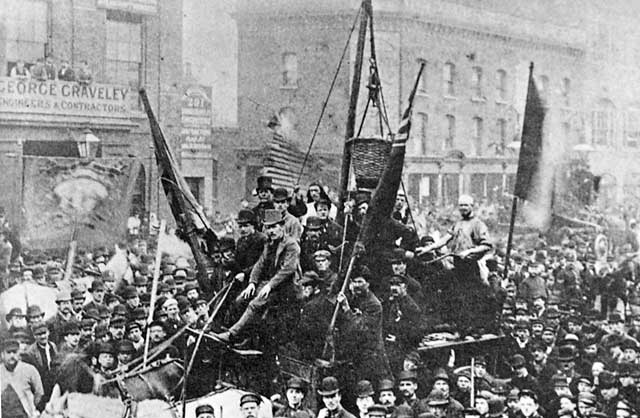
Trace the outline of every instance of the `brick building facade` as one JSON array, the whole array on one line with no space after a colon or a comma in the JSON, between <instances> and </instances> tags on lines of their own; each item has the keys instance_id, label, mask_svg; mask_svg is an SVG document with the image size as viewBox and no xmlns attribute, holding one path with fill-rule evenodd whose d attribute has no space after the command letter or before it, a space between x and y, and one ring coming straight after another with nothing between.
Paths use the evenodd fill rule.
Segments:
<instances>
[{"instance_id":1,"label":"brick building facade","mask_svg":"<svg viewBox=\"0 0 640 418\"><path fill-rule=\"evenodd\" d=\"M20 219L20 177L22 156L29 155L65 156L89 131L99 139L103 157L133 157L139 159L144 168L138 178L134 200L136 209L142 213L159 211L166 218L166 204L160 205L158 199L163 194L158 187L157 172L146 115L136 93L141 86L146 88L154 110L170 141L179 138L181 120L182 36L182 0L26 0L15 2L0 0L0 101L0 164L8 175L0 183L0 204L6 207L12 219ZM65 59L77 74L85 59L94 77L89 89L83 91L76 81L20 79L8 77L18 60L23 60L28 67L49 56L58 68Z\"/></svg>"}]
</instances>

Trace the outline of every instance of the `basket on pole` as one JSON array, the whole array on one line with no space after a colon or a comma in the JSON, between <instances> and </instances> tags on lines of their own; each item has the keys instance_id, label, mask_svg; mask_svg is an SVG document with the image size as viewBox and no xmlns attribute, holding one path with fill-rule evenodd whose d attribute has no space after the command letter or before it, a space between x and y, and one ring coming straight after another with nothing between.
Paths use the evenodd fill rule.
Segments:
<instances>
[{"instance_id":1,"label":"basket on pole","mask_svg":"<svg viewBox=\"0 0 640 418\"><path fill-rule=\"evenodd\" d=\"M391 149L391 142L381 138L353 138L349 140L347 144L350 149L352 167L358 189L375 189L381 176L383 171L387 164L387 160Z\"/></svg>"}]
</instances>

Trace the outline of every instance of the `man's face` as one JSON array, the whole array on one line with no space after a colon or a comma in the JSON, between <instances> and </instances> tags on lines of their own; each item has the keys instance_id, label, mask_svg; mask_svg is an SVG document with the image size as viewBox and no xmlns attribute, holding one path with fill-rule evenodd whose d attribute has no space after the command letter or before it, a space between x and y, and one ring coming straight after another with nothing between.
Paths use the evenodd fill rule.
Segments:
<instances>
[{"instance_id":1,"label":"man's face","mask_svg":"<svg viewBox=\"0 0 640 418\"><path fill-rule=\"evenodd\" d=\"M533 323L531 327L533 336L534 335L540 336L542 333L544 326L543 324L539 323Z\"/></svg>"},{"instance_id":2,"label":"man's face","mask_svg":"<svg viewBox=\"0 0 640 418\"><path fill-rule=\"evenodd\" d=\"M593 344L586 346L584 349L585 354L588 356L593 356L597 355L597 351L598 351L597 345Z\"/></svg>"},{"instance_id":3,"label":"man's face","mask_svg":"<svg viewBox=\"0 0 640 418\"><path fill-rule=\"evenodd\" d=\"M104 299L105 292L106 291L101 289L99 290L94 290L92 293L92 297L94 301L98 304L102 304Z\"/></svg>"},{"instance_id":4,"label":"man's face","mask_svg":"<svg viewBox=\"0 0 640 418\"><path fill-rule=\"evenodd\" d=\"M458 209L460 214L464 218L468 217L471 213L473 205L474 204L465 201L464 202L460 202L458 205Z\"/></svg>"},{"instance_id":5,"label":"man's face","mask_svg":"<svg viewBox=\"0 0 640 418\"><path fill-rule=\"evenodd\" d=\"M555 337L555 335L550 331L544 331L542 334L541 338L544 343L548 345L552 343L554 341Z\"/></svg>"},{"instance_id":6,"label":"man's face","mask_svg":"<svg viewBox=\"0 0 640 418\"><path fill-rule=\"evenodd\" d=\"M242 416L245 418L256 418L258 415L258 404L255 402L245 402L241 407Z\"/></svg>"},{"instance_id":7,"label":"man's face","mask_svg":"<svg viewBox=\"0 0 640 418\"><path fill-rule=\"evenodd\" d=\"M20 359L19 348L11 347L2 351L2 361L8 369L14 369Z\"/></svg>"},{"instance_id":8,"label":"man's face","mask_svg":"<svg viewBox=\"0 0 640 418\"><path fill-rule=\"evenodd\" d=\"M458 388L462 391L465 392L469 391L471 384L469 379L465 377L462 376L458 378L457 383Z\"/></svg>"},{"instance_id":9,"label":"man's face","mask_svg":"<svg viewBox=\"0 0 640 418\"><path fill-rule=\"evenodd\" d=\"M113 354L109 353L100 353L98 357L98 364L104 369L109 369L113 368L115 362L115 358Z\"/></svg>"},{"instance_id":10,"label":"man's face","mask_svg":"<svg viewBox=\"0 0 640 418\"><path fill-rule=\"evenodd\" d=\"M83 307L84 301L83 299L74 299L73 302L73 311L77 313L81 311Z\"/></svg>"},{"instance_id":11,"label":"man's face","mask_svg":"<svg viewBox=\"0 0 640 418\"><path fill-rule=\"evenodd\" d=\"M449 395L449 383L444 380L440 379L435 381L433 385L433 389L437 389L445 393L445 397Z\"/></svg>"},{"instance_id":12,"label":"man's face","mask_svg":"<svg viewBox=\"0 0 640 418\"><path fill-rule=\"evenodd\" d=\"M164 309L167 314L169 318L176 319L179 317L179 310L177 302L178 301L172 300L164 305Z\"/></svg>"},{"instance_id":13,"label":"man's face","mask_svg":"<svg viewBox=\"0 0 640 418\"><path fill-rule=\"evenodd\" d=\"M379 395L379 400L381 404L389 406L394 405L395 405L396 397L394 392L390 390L384 390L386 391L381 391Z\"/></svg>"},{"instance_id":14,"label":"man's face","mask_svg":"<svg viewBox=\"0 0 640 418\"><path fill-rule=\"evenodd\" d=\"M49 331L47 330L44 331L40 330L35 336L34 334L34 338L37 343L42 346L46 344L48 342L49 336Z\"/></svg>"},{"instance_id":15,"label":"man's face","mask_svg":"<svg viewBox=\"0 0 640 418\"><path fill-rule=\"evenodd\" d=\"M109 325L109 331L113 339L117 340L121 340L124 336L125 330L125 326L119 324Z\"/></svg>"},{"instance_id":16,"label":"man's face","mask_svg":"<svg viewBox=\"0 0 640 418\"><path fill-rule=\"evenodd\" d=\"M105 291L111 293L112 293L115 288L115 281L113 280L105 280L104 283Z\"/></svg>"},{"instance_id":17,"label":"man's face","mask_svg":"<svg viewBox=\"0 0 640 418\"><path fill-rule=\"evenodd\" d=\"M336 393L336 394L328 396L323 396L322 399L325 406L329 411L335 411L340 405L341 400L341 396L340 393Z\"/></svg>"},{"instance_id":18,"label":"man's face","mask_svg":"<svg viewBox=\"0 0 640 418\"><path fill-rule=\"evenodd\" d=\"M320 190L319 186L311 186L309 189L309 194L313 201L317 201L320 197Z\"/></svg>"},{"instance_id":19,"label":"man's face","mask_svg":"<svg viewBox=\"0 0 640 418\"><path fill-rule=\"evenodd\" d=\"M194 301L198 299L199 298L199 294L197 289L190 289L186 294L187 299L191 301Z\"/></svg>"},{"instance_id":20,"label":"man's face","mask_svg":"<svg viewBox=\"0 0 640 418\"><path fill-rule=\"evenodd\" d=\"M64 340L70 347L75 348L78 346L80 339L80 333L72 333L65 336L64 335Z\"/></svg>"},{"instance_id":21,"label":"man's face","mask_svg":"<svg viewBox=\"0 0 640 418\"><path fill-rule=\"evenodd\" d=\"M299 389L295 388L288 388L286 392L286 394L287 400L290 406L299 406L301 403L304 397L304 393Z\"/></svg>"},{"instance_id":22,"label":"man's face","mask_svg":"<svg viewBox=\"0 0 640 418\"><path fill-rule=\"evenodd\" d=\"M401 380L398 387L400 391L404 398L409 399L413 398L416 392L418 387L417 383L409 380L403 380L402 382Z\"/></svg>"},{"instance_id":23,"label":"man's face","mask_svg":"<svg viewBox=\"0 0 640 418\"><path fill-rule=\"evenodd\" d=\"M406 273L407 265L405 262L399 261L401 262L396 262L392 263L392 267L393 273L399 275L403 275Z\"/></svg>"},{"instance_id":24,"label":"man's face","mask_svg":"<svg viewBox=\"0 0 640 418\"><path fill-rule=\"evenodd\" d=\"M118 353L117 358L120 365L128 364L133 358L133 355L130 353Z\"/></svg>"},{"instance_id":25,"label":"man's face","mask_svg":"<svg viewBox=\"0 0 640 418\"><path fill-rule=\"evenodd\" d=\"M408 359L404 359L403 362L403 370L406 371L413 371L417 370L418 366L413 360Z\"/></svg>"},{"instance_id":26,"label":"man's face","mask_svg":"<svg viewBox=\"0 0 640 418\"><path fill-rule=\"evenodd\" d=\"M615 322L610 325L611 331L611 332L615 334L620 335L624 332L624 323L622 322Z\"/></svg>"},{"instance_id":27,"label":"man's face","mask_svg":"<svg viewBox=\"0 0 640 418\"><path fill-rule=\"evenodd\" d=\"M632 363L636 362L637 358L638 358L638 354L636 350L632 348L626 348L623 352L623 361L625 362Z\"/></svg>"},{"instance_id":28,"label":"man's face","mask_svg":"<svg viewBox=\"0 0 640 418\"><path fill-rule=\"evenodd\" d=\"M596 377L604 371L604 364L600 362L594 362L592 365L592 371L591 369L592 375L592 376Z\"/></svg>"},{"instance_id":29,"label":"man's face","mask_svg":"<svg viewBox=\"0 0 640 418\"><path fill-rule=\"evenodd\" d=\"M302 294L303 298L308 299L314 294L315 290L314 286L310 285L304 285L306 286L302 286Z\"/></svg>"},{"instance_id":30,"label":"man's face","mask_svg":"<svg viewBox=\"0 0 640 418\"><path fill-rule=\"evenodd\" d=\"M559 361L559 366L562 371L566 374L571 374L574 369L575 365L575 361Z\"/></svg>"},{"instance_id":31,"label":"man's face","mask_svg":"<svg viewBox=\"0 0 640 418\"><path fill-rule=\"evenodd\" d=\"M128 298L125 302L128 307L132 309L137 308L140 304L140 300L138 296L134 296L136 297Z\"/></svg>"},{"instance_id":32,"label":"man's face","mask_svg":"<svg viewBox=\"0 0 640 418\"><path fill-rule=\"evenodd\" d=\"M405 198L402 196L397 196L396 201L395 199L394 209L399 211L403 209L405 204Z\"/></svg>"},{"instance_id":33,"label":"man's face","mask_svg":"<svg viewBox=\"0 0 640 418\"><path fill-rule=\"evenodd\" d=\"M533 415L538 409L537 402L533 399L527 396L523 396L519 401L519 408L522 413L525 417L529 417Z\"/></svg>"},{"instance_id":34,"label":"man's face","mask_svg":"<svg viewBox=\"0 0 640 418\"><path fill-rule=\"evenodd\" d=\"M535 349L532 354L533 358L536 362L541 362L543 361L545 357L545 353L544 351L540 349Z\"/></svg>"},{"instance_id":35,"label":"man's face","mask_svg":"<svg viewBox=\"0 0 640 418\"><path fill-rule=\"evenodd\" d=\"M255 227L250 223L242 223L238 225L239 234L241 237L245 237L250 235L254 233L255 231Z\"/></svg>"},{"instance_id":36,"label":"man's face","mask_svg":"<svg viewBox=\"0 0 640 418\"><path fill-rule=\"evenodd\" d=\"M591 392L593 388L592 387L589 383L583 381L579 381L577 385L578 391L578 393L585 392Z\"/></svg>"},{"instance_id":37,"label":"man's face","mask_svg":"<svg viewBox=\"0 0 640 418\"><path fill-rule=\"evenodd\" d=\"M278 223L272 225L266 226L265 231L267 235L268 238L272 241L278 240L282 238L284 235L284 227L282 223Z\"/></svg>"},{"instance_id":38,"label":"man's face","mask_svg":"<svg viewBox=\"0 0 640 418\"><path fill-rule=\"evenodd\" d=\"M141 295L146 294L147 292L147 286L145 285L137 285L139 286L135 286L138 294Z\"/></svg>"},{"instance_id":39,"label":"man's face","mask_svg":"<svg viewBox=\"0 0 640 418\"><path fill-rule=\"evenodd\" d=\"M581 330L582 327L581 324L580 324L573 322L569 322L567 325L567 326L569 333L575 334L579 334Z\"/></svg>"},{"instance_id":40,"label":"man's face","mask_svg":"<svg viewBox=\"0 0 640 418\"><path fill-rule=\"evenodd\" d=\"M188 325L192 326L197 323L198 317L193 308L189 307L187 310L180 314L182 321Z\"/></svg>"},{"instance_id":41,"label":"man's face","mask_svg":"<svg viewBox=\"0 0 640 418\"><path fill-rule=\"evenodd\" d=\"M476 375L481 378L485 376L486 374L486 368L484 364L479 364L475 366L474 370Z\"/></svg>"},{"instance_id":42,"label":"man's face","mask_svg":"<svg viewBox=\"0 0 640 418\"><path fill-rule=\"evenodd\" d=\"M323 204L318 204L316 208L316 215L320 218L324 220L328 219L330 211L329 207L327 204L321 203Z\"/></svg>"},{"instance_id":43,"label":"man's face","mask_svg":"<svg viewBox=\"0 0 640 418\"><path fill-rule=\"evenodd\" d=\"M356 404L360 413L362 414L366 414L370 406L374 405L373 397L369 396L365 396L367 397L358 397L356 400Z\"/></svg>"},{"instance_id":44,"label":"man's face","mask_svg":"<svg viewBox=\"0 0 640 418\"><path fill-rule=\"evenodd\" d=\"M162 327L156 326L150 328L150 340L155 344L161 343L165 339L166 335L166 334Z\"/></svg>"},{"instance_id":45,"label":"man's face","mask_svg":"<svg viewBox=\"0 0 640 418\"><path fill-rule=\"evenodd\" d=\"M394 283L390 285L390 292L393 297L398 297L402 295L406 294L406 285L403 283Z\"/></svg>"},{"instance_id":46,"label":"man's face","mask_svg":"<svg viewBox=\"0 0 640 418\"><path fill-rule=\"evenodd\" d=\"M136 327L137 328L131 328L127 334L127 338L131 341L135 343L139 342L142 338L142 333L141 329Z\"/></svg>"},{"instance_id":47,"label":"man's face","mask_svg":"<svg viewBox=\"0 0 640 418\"><path fill-rule=\"evenodd\" d=\"M274 207L275 209L280 211L283 212L287 210L289 205L288 200L280 200L278 201L274 201Z\"/></svg>"},{"instance_id":48,"label":"man's face","mask_svg":"<svg viewBox=\"0 0 640 418\"><path fill-rule=\"evenodd\" d=\"M22 277L23 281L32 281L33 279L33 273L31 270L27 270L22 272Z\"/></svg>"},{"instance_id":49,"label":"man's face","mask_svg":"<svg viewBox=\"0 0 640 418\"><path fill-rule=\"evenodd\" d=\"M357 208L357 212L360 217L365 217L363 216L367 213L368 207L368 203L361 203Z\"/></svg>"},{"instance_id":50,"label":"man's face","mask_svg":"<svg viewBox=\"0 0 640 418\"><path fill-rule=\"evenodd\" d=\"M331 261L327 258L317 258L319 259L315 259L315 263L317 271L320 272L325 272L329 270L331 263Z\"/></svg>"},{"instance_id":51,"label":"man's face","mask_svg":"<svg viewBox=\"0 0 640 418\"><path fill-rule=\"evenodd\" d=\"M208 315L208 308L206 304L205 303L201 303L196 306L196 313L197 313L199 317L206 318Z\"/></svg>"},{"instance_id":52,"label":"man's face","mask_svg":"<svg viewBox=\"0 0 640 418\"><path fill-rule=\"evenodd\" d=\"M576 409L576 405L570 399L566 397L562 397L560 400L560 408L567 411L573 411Z\"/></svg>"},{"instance_id":53,"label":"man's face","mask_svg":"<svg viewBox=\"0 0 640 418\"><path fill-rule=\"evenodd\" d=\"M369 287L369 283L362 277L357 277L353 279L349 285L352 293L357 296L359 296L364 295L367 291Z\"/></svg>"},{"instance_id":54,"label":"man's face","mask_svg":"<svg viewBox=\"0 0 640 418\"><path fill-rule=\"evenodd\" d=\"M520 328L519 327L516 331L516 335L519 340L522 341L527 341L529 337L529 333L528 329Z\"/></svg>"},{"instance_id":55,"label":"man's face","mask_svg":"<svg viewBox=\"0 0 640 418\"><path fill-rule=\"evenodd\" d=\"M13 316L9 322L9 326L11 327L18 328L23 328L27 326L27 323L26 316L18 315L20 316Z\"/></svg>"},{"instance_id":56,"label":"man's face","mask_svg":"<svg viewBox=\"0 0 640 418\"><path fill-rule=\"evenodd\" d=\"M270 189L262 189L258 191L258 198L260 202L269 202L273 199L273 195Z\"/></svg>"},{"instance_id":57,"label":"man's face","mask_svg":"<svg viewBox=\"0 0 640 418\"><path fill-rule=\"evenodd\" d=\"M58 302L58 311L64 314L68 314L72 313L73 309L73 306L71 300L67 300L69 301L62 301Z\"/></svg>"}]
</instances>

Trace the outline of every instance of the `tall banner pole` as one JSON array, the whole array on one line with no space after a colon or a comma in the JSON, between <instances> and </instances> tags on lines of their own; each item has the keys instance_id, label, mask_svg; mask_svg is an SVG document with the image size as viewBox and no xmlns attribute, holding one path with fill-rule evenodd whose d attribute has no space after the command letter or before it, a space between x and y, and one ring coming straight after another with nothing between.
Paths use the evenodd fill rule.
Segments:
<instances>
[{"instance_id":1,"label":"tall banner pole","mask_svg":"<svg viewBox=\"0 0 640 418\"><path fill-rule=\"evenodd\" d=\"M473 357L471 358L470 375L471 382L470 397L470 407L473 408L475 407L475 358Z\"/></svg>"},{"instance_id":2,"label":"tall banner pole","mask_svg":"<svg viewBox=\"0 0 640 418\"><path fill-rule=\"evenodd\" d=\"M162 236L165 232L166 224L166 220L161 220L156 252L153 277L151 293L149 313L147 320L146 334L145 339L143 359L143 367L146 367L147 360L148 356L149 346L150 329L149 324L153 321L155 304L157 297L158 282L160 275L160 268L162 253L161 242Z\"/></svg>"}]
</instances>

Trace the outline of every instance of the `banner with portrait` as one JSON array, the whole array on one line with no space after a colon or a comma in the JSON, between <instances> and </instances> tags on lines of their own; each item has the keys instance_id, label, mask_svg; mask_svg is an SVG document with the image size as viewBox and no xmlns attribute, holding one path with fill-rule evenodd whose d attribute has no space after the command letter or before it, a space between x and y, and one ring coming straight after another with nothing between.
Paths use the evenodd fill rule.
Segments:
<instances>
[{"instance_id":1,"label":"banner with portrait","mask_svg":"<svg viewBox=\"0 0 640 418\"><path fill-rule=\"evenodd\" d=\"M112 245L126 238L126 225L130 210L133 191L140 166L140 162L130 158L102 158L90 160L56 157L24 157L23 190L24 226L21 234L24 247L35 249L65 248L75 233L79 248L91 248L104 245Z\"/></svg>"}]
</instances>

